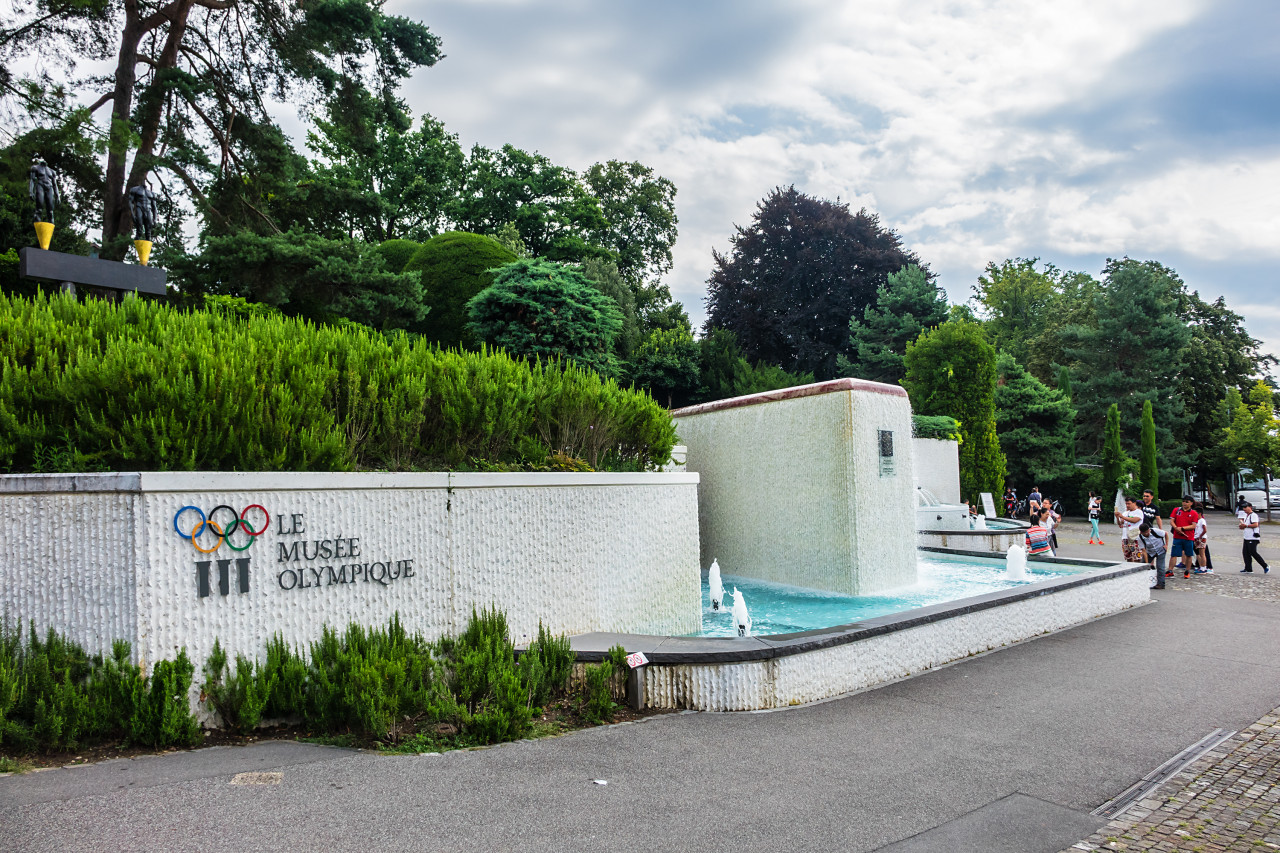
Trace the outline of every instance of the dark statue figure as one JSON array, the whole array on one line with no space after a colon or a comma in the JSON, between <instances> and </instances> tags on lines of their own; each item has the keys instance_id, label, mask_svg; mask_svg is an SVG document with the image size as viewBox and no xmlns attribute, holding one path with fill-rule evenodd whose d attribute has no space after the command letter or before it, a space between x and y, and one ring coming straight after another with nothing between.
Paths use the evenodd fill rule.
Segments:
<instances>
[{"instance_id":1,"label":"dark statue figure","mask_svg":"<svg viewBox=\"0 0 1280 853\"><path fill-rule=\"evenodd\" d=\"M58 192L55 174L41 156L33 157L29 173L29 194L36 206L35 222L43 222L54 223L54 210L58 201Z\"/></svg>"},{"instance_id":2,"label":"dark statue figure","mask_svg":"<svg viewBox=\"0 0 1280 853\"><path fill-rule=\"evenodd\" d=\"M135 239L152 241L152 232L158 217L158 197L147 185L137 185L128 190L128 199L135 228Z\"/></svg>"}]
</instances>

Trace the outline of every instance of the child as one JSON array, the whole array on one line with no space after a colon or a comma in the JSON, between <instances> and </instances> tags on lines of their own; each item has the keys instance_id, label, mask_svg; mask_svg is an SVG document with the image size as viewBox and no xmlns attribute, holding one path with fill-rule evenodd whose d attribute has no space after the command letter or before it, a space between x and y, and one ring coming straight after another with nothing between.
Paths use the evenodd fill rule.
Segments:
<instances>
[{"instance_id":1,"label":"child","mask_svg":"<svg viewBox=\"0 0 1280 853\"><path fill-rule=\"evenodd\" d=\"M1056 528L1057 524L1061 519L1061 515L1054 510L1051 504L1046 497L1041 504L1041 511L1044 521L1042 522L1048 531L1051 545L1056 556L1056 550L1059 546L1056 536Z\"/></svg>"},{"instance_id":2,"label":"child","mask_svg":"<svg viewBox=\"0 0 1280 853\"><path fill-rule=\"evenodd\" d=\"M1139 540L1140 546L1143 551L1143 559L1155 568L1156 572L1157 583L1154 588L1159 589L1165 589L1165 561L1167 550L1167 534L1157 535L1152 535L1152 529L1149 523L1143 522L1139 528Z\"/></svg>"},{"instance_id":3,"label":"child","mask_svg":"<svg viewBox=\"0 0 1280 853\"><path fill-rule=\"evenodd\" d=\"M1211 556L1207 540L1207 523L1204 516L1204 504L1196 503L1193 508L1200 514L1200 518L1196 525L1194 537L1197 560L1197 566L1193 571L1197 574L1212 573Z\"/></svg>"}]
</instances>

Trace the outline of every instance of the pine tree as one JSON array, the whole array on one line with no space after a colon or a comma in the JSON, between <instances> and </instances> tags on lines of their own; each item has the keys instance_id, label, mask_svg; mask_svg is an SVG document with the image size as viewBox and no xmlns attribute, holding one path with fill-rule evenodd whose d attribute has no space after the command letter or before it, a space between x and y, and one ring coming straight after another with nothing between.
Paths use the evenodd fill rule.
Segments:
<instances>
[{"instance_id":1,"label":"pine tree","mask_svg":"<svg viewBox=\"0 0 1280 853\"><path fill-rule=\"evenodd\" d=\"M996 427L1001 449L1006 455L1009 473L1020 481L1042 482L1064 479L1074 472L1075 412L1068 397L1058 389L1049 388L1033 376L1009 354L1001 352L997 360L997 383L995 391Z\"/></svg>"},{"instance_id":2,"label":"pine tree","mask_svg":"<svg viewBox=\"0 0 1280 853\"><path fill-rule=\"evenodd\" d=\"M1151 490L1154 498L1158 499L1159 477L1157 462L1155 428L1153 416L1153 408L1150 400L1144 400L1142 409L1141 426L1140 481L1144 488Z\"/></svg>"},{"instance_id":3,"label":"pine tree","mask_svg":"<svg viewBox=\"0 0 1280 853\"><path fill-rule=\"evenodd\" d=\"M930 278L927 272L916 265L911 264L888 276L885 284L878 289L875 304L865 308L860 318L856 313L849 325L849 358L842 354L837 357L838 372L843 375L896 384L905 376L903 357L908 343L916 340L922 332L946 321L948 307L945 293Z\"/></svg>"},{"instance_id":4,"label":"pine tree","mask_svg":"<svg viewBox=\"0 0 1280 853\"><path fill-rule=\"evenodd\" d=\"M1176 274L1157 263L1125 259L1109 261L1105 271L1105 285L1096 298L1096 326L1074 326L1063 330L1069 356L1075 361L1072 373L1073 396L1079 413L1079 436L1083 453L1095 454L1104 440L1102 432L1108 405L1115 403L1130 414L1122 425L1124 433L1137 439L1142 401L1152 401L1158 465L1168 471L1184 467L1191 461L1177 435L1186 420L1183 401L1176 391L1191 333L1177 315L1174 296L1183 286Z\"/></svg>"}]
</instances>

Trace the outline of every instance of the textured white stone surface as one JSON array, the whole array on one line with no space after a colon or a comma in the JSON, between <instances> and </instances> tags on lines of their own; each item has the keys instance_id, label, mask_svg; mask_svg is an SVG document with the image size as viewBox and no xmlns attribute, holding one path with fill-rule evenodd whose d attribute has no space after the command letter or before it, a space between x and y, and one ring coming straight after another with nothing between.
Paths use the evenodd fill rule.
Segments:
<instances>
[{"instance_id":1,"label":"textured white stone surface","mask_svg":"<svg viewBox=\"0 0 1280 853\"><path fill-rule=\"evenodd\" d=\"M689 665L649 665L644 668L646 704L653 707L721 711L768 709L811 702L856 691L915 674L973 655L1147 603L1150 597L1145 574L1137 573L1100 581L839 646L762 661L727 664Z\"/></svg>"},{"instance_id":2,"label":"textured white stone surface","mask_svg":"<svg viewBox=\"0 0 1280 853\"><path fill-rule=\"evenodd\" d=\"M954 504L961 504L958 458L958 443L950 440L923 438L913 438L915 483L928 490L943 503ZM1002 498L997 495L995 499Z\"/></svg>"},{"instance_id":3,"label":"textured white stone surface","mask_svg":"<svg viewBox=\"0 0 1280 853\"><path fill-rule=\"evenodd\" d=\"M0 478L0 611L9 621L34 619L39 631L52 626L94 651L108 650L113 639L130 640L140 661L170 657L183 646L199 667L217 637L231 654L257 655L274 632L297 645L317 638L323 625L382 624L397 612L407 628L433 636L462 629L473 608L494 604L504 609L517 640L535 635L539 620L556 632L615 631L682 635L701 629L695 474L209 474L145 473L99 480ZM271 514L270 529L240 553L225 544L204 556L173 530L174 514L188 504L208 512L222 503L239 510L258 503ZM359 558L281 560L281 545L358 539ZM334 583L343 565L403 562L411 559L413 576L389 580L390 569L365 570L386 580ZM196 563L210 560L210 596L198 596ZM249 558L249 592L238 591L237 558ZM229 594L220 592L218 562L229 560ZM188 531L199 517L188 511L181 524ZM303 571L299 583L281 571ZM305 531L293 533L295 514Z\"/></svg>"},{"instance_id":4,"label":"textured white stone surface","mask_svg":"<svg viewBox=\"0 0 1280 853\"><path fill-rule=\"evenodd\" d=\"M681 441L688 447L686 468L701 475L699 505L703 567L717 559L724 573L849 594L866 594L914 582L916 573L911 414L908 399L895 387L888 393L850 388L875 384L849 381L820 384L831 391L801 396L761 395L761 401L717 410L704 406L673 412ZM893 473L882 475L878 450L879 430L894 433Z\"/></svg>"}]
</instances>

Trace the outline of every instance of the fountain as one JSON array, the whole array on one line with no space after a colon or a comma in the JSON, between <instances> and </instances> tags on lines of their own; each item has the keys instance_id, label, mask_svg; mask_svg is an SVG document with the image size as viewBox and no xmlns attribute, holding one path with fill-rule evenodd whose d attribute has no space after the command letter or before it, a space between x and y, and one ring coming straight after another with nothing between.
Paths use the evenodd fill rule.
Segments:
<instances>
[{"instance_id":1,"label":"fountain","mask_svg":"<svg viewBox=\"0 0 1280 853\"><path fill-rule=\"evenodd\" d=\"M1027 577L1027 553L1023 546L1015 544L1010 545L1006 553L1006 568L1005 577L1014 581L1025 581Z\"/></svg>"},{"instance_id":2,"label":"fountain","mask_svg":"<svg viewBox=\"0 0 1280 853\"><path fill-rule=\"evenodd\" d=\"M617 642L645 653L648 663L635 673L633 701L640 707L748 710L802 704L858 690L1146 603L1150 597L1138 567L1098 561L1029 557L1021 546L1025 524L1003 518L970 518L968 505L944 504L926 489L915 489L909 403L901 388L846 378L673 411L688 470L700 476L698 504L700 542L706 571L700 633L681 636L643 637L632 634L593 634L572 638L580 661L602 660ZM727 582L734 596L729 613L723 591ZM723 574L714 555L725 555L729 574ZM945 547L950 536L960 549Z\"/></svg>"},{"instance_id":3,"label":"fountain","mask_svg":"<svg viewBox=\"0 0 1280 853\"><path fill-rule=\"evenodd\" d=\"M712 610L717 611L721 610L725 592L722 582L720 568L717 560L713 559L711 566L708 573L709 593L709 598Z\"/></svg>"},{"instance_id":4,"label":"fountain","mask_svg":"<svg viewBox=\"0 0 1280 853\"><path fill-rule=\"evenodd\" d=\"M735 585L734 590L734 602L732 613L738 636L743 637L751 635L752 621L747 608L744 597Z\"/></svg>"}]
</instances>

